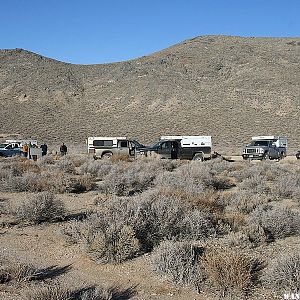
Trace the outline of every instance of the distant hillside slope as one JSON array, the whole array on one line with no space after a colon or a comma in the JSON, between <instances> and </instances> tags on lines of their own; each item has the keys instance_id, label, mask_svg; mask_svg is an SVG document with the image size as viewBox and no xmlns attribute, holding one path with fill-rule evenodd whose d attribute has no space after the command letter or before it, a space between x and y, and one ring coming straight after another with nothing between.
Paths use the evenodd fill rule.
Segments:
<instances>
[{"instance_id":1,"label":"distant hillside slope","mask_svg":"<svg viewBox=\"0 0 300 300\"><path fill-rule=\"evenodd\" d=\"M161 135L212 135L217 150L228 148L237 149L250 140L251 135L273 134L288 135L291 148L300 148L299 120L300 112L300 38L249 38L218 36L204 36L188 40L152 55L129 61L100 65L74 65L56 61L21 49L0 51L0 134L19 134L25 137L31 136L50 142L64 142L84 143L87 136L113 136L126 135L134 137L145 143L153 142Z\"/></svg>"}]
</instances>

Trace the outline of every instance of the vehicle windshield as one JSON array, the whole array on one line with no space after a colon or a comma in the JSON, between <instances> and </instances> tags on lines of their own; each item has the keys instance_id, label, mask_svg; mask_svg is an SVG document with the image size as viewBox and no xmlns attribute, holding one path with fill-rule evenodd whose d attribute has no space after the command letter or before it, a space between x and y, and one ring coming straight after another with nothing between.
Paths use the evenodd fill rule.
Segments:
<instances>
[{"instance_id":1,"label":"vehicle windshield","mask_svg":"<svg viewBox=\"0 0 300 300\"><path fill-rule=\"evenodd\" d=\"M139 143L138 141L134 140L131 141L135 144L136 149L137 148L144 148L145 146L144 145Z\"/></svg>"},{"instance_id":2,"label":"vehicle windshield","mask_svg":"<svg viewBox=\"0 0 300 300\"><path fill-rule=\"evenodd\" d=\"M252 146L269 146L269 144L273 141L265 140L257 140L259 141L254 141L249 145Z\"/></svg>"},{"instance_id":3,"label":"vehicle windshield","mask_svg":"<svg viewBox=\"0 0 300 300\"><path fill-rule=\"evenodd\" d=\"M161 141L158 142L149 146L152 148L156 148L160 147L161 143Z\"/></svg>"},{"instance_id":4,"label":"vehicle windshield","mask_svg":"<svg viewBox=\"0 0 300 300\"><path fill-rule=\"evenodd\" d=\"M0 148L4 148L9 144L0 144Z\"/></svg>"}]
</instances>

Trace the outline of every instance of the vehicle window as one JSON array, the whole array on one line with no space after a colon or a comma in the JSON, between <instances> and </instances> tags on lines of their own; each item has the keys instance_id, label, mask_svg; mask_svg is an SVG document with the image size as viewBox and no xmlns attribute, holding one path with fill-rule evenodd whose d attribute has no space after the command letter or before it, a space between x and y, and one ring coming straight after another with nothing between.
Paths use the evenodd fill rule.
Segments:
<instances>
[{"instance_id":1,"label":"vehicle window","mask_svg":"<svg viewBox=\"0 0 300 300\"><path fill-rule=\"evenodd\" d=\"M119 147L128 147L128 142L126 141L119 141Z\"/></svg>"},{"instance_id":2,"label":"vehicle window","mask_svg":"<svg viewBox=\"0 0 300 300\"><path fill-rule=\"evenodd\" d=\"M113 141L111 140L94 140L93 142L93 146L100 147L106 147L113 146Z\"/></svg>"},{"instance_id":3,"label":"vehicle window","mask_svg":"<svg viewBox=\"0 0 300 300\"><path fill-rule=\"evenodd\" d=\"M5 148L8 149L12 149L12 145L9 145Z\"/></svg>"},{"instance_id":4,"label":"vehicle window","mask_svg":"<svg viewBox=\"0 0 300 300\"><path fill-rule=\"evenodd\" d=\"M252 143L250 144L253 146L269 146L270 141L266 140L267 141L255 141Z\"/></svg>"},{"instance_id":5,"label":"vehicle window","mask_svg":"<svg viewBox=\"0 0 300 300\"><path fill-rule=\"evenodd\" d=\"M165 142L164 141L161 145L161 148L164 149L170 149L171 147L171 142L169 141Z\"/></svg>"}]
</instances>

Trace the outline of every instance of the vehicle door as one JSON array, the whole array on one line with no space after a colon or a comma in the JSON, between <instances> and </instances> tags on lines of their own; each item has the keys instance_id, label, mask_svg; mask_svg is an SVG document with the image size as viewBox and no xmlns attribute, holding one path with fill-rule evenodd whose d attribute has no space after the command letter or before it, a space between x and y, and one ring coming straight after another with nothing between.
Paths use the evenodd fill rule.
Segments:
<instances>
[{"instance_id":1,"label":"vehicle door","mask_svg":"<svg viewBox=\"0 0 300 300\"><path fill-rule=\"evenodd\" d=\"M135 155L136 150L136 146L134 142L132 141L128 141L129 147L129 156L130 156L134 157Z\"/></svg>"},{"instance_id":2,"label":"vehicle door","mask_svg":"<svg viewBox=\"0 0 300 300\"><path fill-rule=\"evenodd\" d=\"M172 146L172 142L170 141L165 141L161 143L158 150L158 154L162 157L160 158L171 158Z\"/></svg>"},{"instance_id":3,"label":"vehicle door","mask_svg":"<svg viewBox=\"0 0 300 300\"><path fill-rule=\"evenodd\" d=\"M278 158L279 156L279 150L275 144L274 143L270 143L269 146L269 157L274 158Z\"/></svg>"},{"instance_id":4,"label":"vehicle door","mask_svg":"<svg viewBox=\"0 0 300 300\"><path fill-rule=\"evenodd\" d=\"M4 151L5 155L6 156L11 156L15 153L14 152L13 148L11 144L7 145L5 148L5 153Z\"/></svg>"},{"instance_id":5,"label":"vehicle door","mask_svg":"<svg viewBox=\"0 0 300 300\"><path fill-rule=\"evenodd\" d=\"M118 149L117 154L121 156L129 156L129 141L127 140L118 140L118 147L117 147Z\"/></svg>"}]
</instances>

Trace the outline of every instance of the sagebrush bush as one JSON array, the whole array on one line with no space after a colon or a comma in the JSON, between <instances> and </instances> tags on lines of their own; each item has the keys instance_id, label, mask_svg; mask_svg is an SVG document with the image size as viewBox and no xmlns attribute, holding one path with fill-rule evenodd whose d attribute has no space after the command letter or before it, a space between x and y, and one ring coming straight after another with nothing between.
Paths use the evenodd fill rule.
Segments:
<instances>
[{"instance_id":1,"label":"sagebrush bush","mask_svg":"<svg viewBox=\"0 0 300 300\"><path fill-rule=\"evenodd\" d=\"M132 287L125 290L122 290L115 287L106 289L98 286L78 288L70 287L57 283L48 285L44 284L28 290L25 294L25 299L28 300L106 300L129 299L135 295L135 291Z\"/></svg>"},{"instance_id":2,"label":"sagebrush bush","mask_svg":"<svg viewBox=\"0 0 300 300\"><path fill-rule=\"evenodd\" d=\"M56 165L58 168L60 170L64 172L74 174L76 172L75 169L75 165L69 156L64 156L58 160L56 164Z\"/></svg>"},{"instance_id":3,"label":"sagebrush bush","mask_svg":"<svg viewBox=\"0 0 300 300\"><path fill-rule=\"evenodd\" d=\"M31 265L15 261L11 261L7 259L2 258L1 260L0 271L0 283L15 282L17 283L26 282L33 280L34 280L38 273L38 269Z\"/></svg>"},{"instance_id":4,"label":"sagebrush bush","mask_svg":"<svg viewBox=\"0 0 300 300\"><path fill-rule=\"evenodd\" d=\"M274 184L272 187L272 194L280 199L285 198L290 198L299 197L300 195L300 174L286 174L285 176L281 176L277 178L274 182Z\"/></svg>"},{"instance_id":5,"label":"sagebrush bush","mask_svg":"<svg viewBox=\"0 0 300 300\"><path fill-rule=\"evenodd\" d=\"M61 287L60 285L56 284L54 285L44 285L41 287L37 287L33 289L28 290L25 294L25 299L28 300L76 300L72 296L72 291L69 289L65 287Z\"/></svg>"},{"instance_id":6,"label":"sagebrush bush","mask_svg":"<svg viewBox=\"0 0 300 300\"><path fill-rule=\"evenodd\" d=\"M271 200L269 195L266 194L254 193L250 190L239 190L235 192L221 197L220 197L219 201L221 202L224 207L225 211L232 212L250 213L251 212L257 207L260 205L268 203Z\"/></svg>"},{"instance_id":7,"label":"sagebrush bush","mask_svg":"<svg viewBox=\"0 0 300 300\"><path fill-rule=\"evenodd\" d=\"M132 195L138 192L141 192L145 190L150 187L158 171L149 163L134 162L128 165L128 163L122 163L120 162L112 168L107 176L103 180L99 186L100 190L106 193L115 194L119 196L125 196Z\"/></svg>"},{"instance_id":8,"label":"sagebrush bush","mask_svg":"<svg viewBox=\"0 0 300 300\"><path fill-rule=\"evenodd\" d=\"M277 258L272 260L265 270L263 275L263 279L264 283L273 288L277 289L281 289L286 292L300 292L300 248L289 253L285 253L281 254L281 256Z\"/></svg>"},{"instance_id":9,"label":"sagebrush bush","mask_svg":"<svg viewBox=\"0 0 300 300\"><path fill-rule=\"evenodd\" d=\"M265 232L269 237L269 239L274 239L287 237L295 234L299 234L300 230L300 215L292 210L286 208L274 207L267 205L263 206L258 206L250 215L248 223L251 225L259 225L263 228Z\"/></svg>"},{"instance_id":10,"label":"sagebrush bush","mask_svg":"<svg viewBox=\"0 0 300 300\"><path fill-rule=\"evenodd\" d=\"M243 249L251 248L252 246L252 244L248 235L242 232L231 232L221 241L225 244L224 245L230 248Z\"/></svg>"},{"instance_id":11,"label":"sagebrush bush","mask_svg":"<svg viewBox=\"0 0 300 300\"><path fill-rule=\"evenodd\" d=\"M205 274L201 265L201 258L198 252L201 252L201 249L196 249L191 243L185 242L164 241L154 249L151 255L151 259L153 270L162 276L166 276L176 283L183 284L189 284L195 287L199 291L202 284L205 279Z\"/></svg>"},{"instance_id":12,"label":"sagebrush bush","mask_svg":"<svg viewBox=\"0 0 300 300\"><path fill-rule=\"evenodd\" d=\"M215 225L216 222L211 214L203 212L199 210L194 210L187 213L186 213L181 223L180 236L185 239L198 240L209 237L209 236L213 236L216 234L216 230Z\"/></svg>"},{"instance_id":13,"label":"sagebrush bush","mask_svg":"<svg viewBox=\"0 0 300 300\"><path fill-rule=\"evenodd\" d=\"M14 212L18 221L23 222L27 222L33 224L37 224L48 221L49 222L53 221L62 220L66 212L65 207L62 201L55 198L54 194L47 192L43 192L32 196L28 199L23 200L23 202L18 206Z\"/></svg>"},{"instance_id":14,"label":"sagebrush bush","mask_svg":"<svg viewBox=\"0 0 300 300\"><path fill-rule=\"evenodd\" d=\"M126 226L120 227L109 223L107 227L99 228L95 231L90 233L84 241L88 252L91 256L99 262L104 263L119 263L132 258L136 256L140 249L140 245L139 241L135 236L135 232L131 226Z\"/></svg>"},{"instance_id":15,"label":"sagebrush bush","mask_svg":"<svg viewBox=\"0 0 300 300\"><path fill-rule=\"evenodd\" d=\"M253 193L262 194L266 194L270 193L271 189L265 177L264 176L255 174L256 175L254 175L247 179L244 179L242 183L239 186L241 190L247 190Z\"/></svg>"},{"instance_id":16,"label":"sagebrush bush","mask_svg":"<svg viewBox=\"0 0 300 300\"><path fill-rule=\"evenodd\" d=\"M266 233L264 228L258 224L251 224L247 226L245 226L242 230L242 232L248 237L250 242L251 242L252 247L261 246L259 245L265 244L269 241L268 233Z\"/></svg>"},{"instance_id":17,"label":"sagebrush bush","mask_svg":"<svg viewBox=\"0 0 300 300\"><path fill-rule=\"evenodd\" d=\"M237 292L244 293L248 292L252 284L253 284L255 261L247 255L241 251L237 251L223 247L221 248L216 248L208 250L204 255L203 264L204 269L208 276L209 281L213 284L216 289L220 292L222 296L236 294Z\"/></svg>"},{"instance_id":18,"label":"sagebrush bush","mask_svg":"<svg viewBox=\"0 0 300 300\"><path fill-rule=\"evenodd\" d=\"M99 179L103 179L111 170L113 168L114 164L111 160L96 160L92 158L91 158L85 162L80 166L79 171L80 174L90 174L99 178Z\"/></svg>"}]
</instances>

